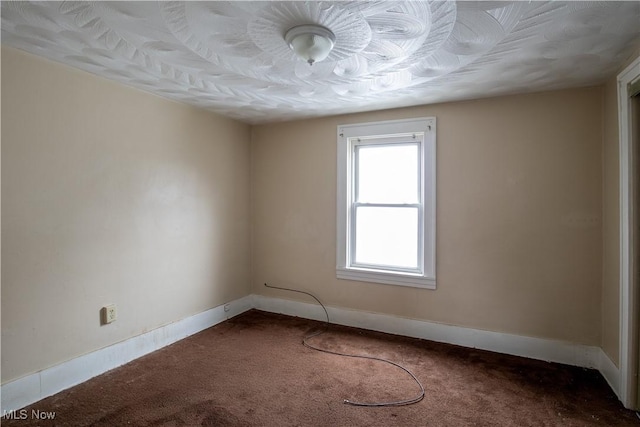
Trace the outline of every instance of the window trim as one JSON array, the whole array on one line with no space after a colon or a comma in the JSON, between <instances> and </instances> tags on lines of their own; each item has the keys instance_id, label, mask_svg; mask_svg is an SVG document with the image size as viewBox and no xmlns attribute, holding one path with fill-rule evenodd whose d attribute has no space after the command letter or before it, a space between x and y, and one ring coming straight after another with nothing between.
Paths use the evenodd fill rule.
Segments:
<instances>
[{"instance_id":1,"label":"window trim","mask_svg":"<svg viewBox=\"0 0 640 427\"><path fill-rule=\"evenodd\" d=\"M419 118L341 125L337 126L337 220L336 275L338 279L352 280L431 289L436 289L435 260L436 238L435 218L436 213L436 117ZM351 178L351 172L354 167L353 161L354 149L350 142L351 138L374 139L393 139L398 136L406 136L422 132L424 140L420 141L421 172L423 180L420 184L422 220L419 224L419 229L422 234L423 243L419 249L421 253L422 273L415 273L404 271L400 272L350 265L351 253L350 245L354 235L350 226L352 220L351 203L354 184Z\"/></svg>"}]
</instances>

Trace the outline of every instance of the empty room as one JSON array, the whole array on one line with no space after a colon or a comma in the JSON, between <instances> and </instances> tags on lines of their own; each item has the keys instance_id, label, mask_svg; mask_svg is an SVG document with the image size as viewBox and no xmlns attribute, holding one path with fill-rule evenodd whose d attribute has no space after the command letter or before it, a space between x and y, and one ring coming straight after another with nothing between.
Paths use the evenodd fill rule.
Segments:
<instances>
[{"instance_id":1,"label":"empty room","mask_svg":"<svg viewBox=\"0 0 640 427\"><path fill-rule=\"evenodd\" d=\"M639 426L640 207L640 1L425 1L1 2L1 420L7 426L289 426Z\"/></svg>"}]
</instances>

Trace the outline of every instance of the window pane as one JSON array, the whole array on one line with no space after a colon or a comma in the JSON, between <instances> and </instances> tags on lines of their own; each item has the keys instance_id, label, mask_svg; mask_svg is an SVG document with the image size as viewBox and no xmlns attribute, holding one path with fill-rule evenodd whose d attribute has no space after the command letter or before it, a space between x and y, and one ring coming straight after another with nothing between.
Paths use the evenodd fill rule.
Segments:
<instances>
[{"instance_id":1,"label":"window pane","mask_svg":"<svg viewBox=\"0 0 640 427\"><path fill-rule=\"evenodd\" d=\"M358 206L356 213L356 230L355 263L389 266L403 268L418 268L418 209L413 207L371 207Z\"/></svg>"},{"instance_id":2,"label":"window pane","mask_svg":"<svg viewBox=\"0 0 640 427\"><path fill-rule=\"evenodd\" d=\"M357 201L363 203L418 203L419 144L403 144L401 145L358 146L357 185Z\"/></svg>"}]
</instances>

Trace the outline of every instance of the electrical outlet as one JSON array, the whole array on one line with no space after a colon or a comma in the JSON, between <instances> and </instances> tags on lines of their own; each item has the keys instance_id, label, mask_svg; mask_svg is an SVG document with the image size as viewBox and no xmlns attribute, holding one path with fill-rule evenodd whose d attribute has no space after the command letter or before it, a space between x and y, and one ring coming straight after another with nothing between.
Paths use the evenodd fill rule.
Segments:
<instances>
[{"instance_id":1,"label":"electrical outlet","mask_svg":"<svg viewBox=\"0 0 640 427\"><path fill-rule=\"evenodd\" d=\"M102 325L111 323L115 321L117 316L116 308L116 304L111 304L106 306L105 306L101 309L102 319Z\"/></svg>"}]
</instances>

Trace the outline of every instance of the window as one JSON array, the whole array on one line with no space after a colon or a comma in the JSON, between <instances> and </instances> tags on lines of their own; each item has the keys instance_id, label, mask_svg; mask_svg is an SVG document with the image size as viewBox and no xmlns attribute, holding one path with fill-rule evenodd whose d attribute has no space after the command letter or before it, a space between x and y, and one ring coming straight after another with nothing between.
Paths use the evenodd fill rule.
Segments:
<instances>
[{"instance_id":1,"label":"window","mask_svg":"<svg viewBox=\"0 0 640 427\"><path fill-rule=\"evenodd\" d=\"M420 118L338 126L337 275L340 279L355 280L435 289L435 162L436 118Z\"/></svg>"}]
</instances>

